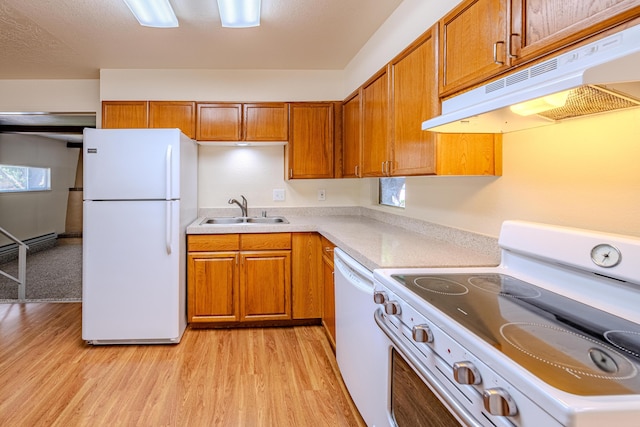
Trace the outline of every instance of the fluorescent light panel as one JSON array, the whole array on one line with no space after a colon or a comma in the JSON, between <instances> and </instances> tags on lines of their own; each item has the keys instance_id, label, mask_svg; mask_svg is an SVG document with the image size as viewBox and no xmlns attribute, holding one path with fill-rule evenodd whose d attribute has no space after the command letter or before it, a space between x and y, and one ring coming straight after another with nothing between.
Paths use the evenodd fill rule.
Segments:
<instances>
[{"instance_id":1,"label":"fluorescent light panel","mask_svg":"<svg viewBox=\"0 0 640 427\"><path fill-rule=\"evenodd\" d=\"M260 18L261 0L217 0L222 24L223 27L238 28L243 28L259 26L260 24Z\"/></svg>"},{"instance_id":2,"label":"fluorescent light panel","mask_svg":"<svg viewBox=\"0 0 640 427\"><path fill-rule=\"evenodd\" d=\"M168 0L124 0L127 5L138 21L143 26L163 28L170 28L179 26L177 18Z\"/></svg>"},{"instance_id":3,"label":"fluorescent light panel","mask_svg":"<svg viewBox=\"0 0 640 427\"><path fill-rule=\"evenodd\" d=\"M511 111L522 116L527 116L551 110L556 108L563 107L566 103L567 98L570 91L568 90L528 101L518 104L510 106Z\"/></svg>"}]
</instances>

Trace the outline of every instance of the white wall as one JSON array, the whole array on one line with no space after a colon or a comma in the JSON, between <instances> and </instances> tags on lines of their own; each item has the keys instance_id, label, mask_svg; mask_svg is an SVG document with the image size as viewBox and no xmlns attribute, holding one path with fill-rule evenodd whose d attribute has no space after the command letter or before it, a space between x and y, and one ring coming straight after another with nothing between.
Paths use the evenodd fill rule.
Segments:
<instances>
[{"instance_id":1,"label":"white wall","mask_svg":"<svg viewBox=\"0 0 640 427\"><path fill-rule=\"evenodd\" d=\"M640 236L640 168L637 163L640 158L640 108L623 112L613 113L568 121L563 124L503 135L503 177L415 177L407 179L407 209L401 214L494 236L498 236L501 222L508 219L521 219L636 236ZM371 188L369 205L375 209L390 210L375 206L375 191Z\"/></svg>"},{"instance_id":2,"label":"white wall","mask_svg":"<svg viewBox=\"0 0 640 427\"><path fill-rule=\"evenodd\" d=\"M139 70L101 69L100 90L101 100L181 100L208 101L289 101L332 100L341 100L343 91L343 72L339 70L201 70L195 69Z\"/></svg>"},{"instance_id":3,"label":"white wall","mask_svg":"<svg viewBox=\"0 0 640 427\"><path fill-rule=\"evenodd\" d=\"M10 134L0 134L0 162L4 164L51 168L51 191L16 193L0 193L0 225L16 237L22 240L53 232L60 233L64 232L69 188L74 186L79 149L66 147L66 142L51 139L37 136ZM0 245L8 243L8 240L0 240Z\"/></svg>"},{"instance_id":4,"label":"white wall","mask_svg":"<svg viewBox=\"0 0 640 427\"><path fill-rule=\"evenodd\" d=\"M252 147L227 147L199 146L199 207L228 207L228 199L233 198L239 199L242 193L249 201L249 207L331 206L352 206L361 204L360 189L362 183L358 180L317 179L284 181L284 159L282 146ZM273 189L285 189L286 197L285 201L273 201ZM326 201L317 201L317 189L326 190Z\"/></svg>"},{"instance_id":5,"label":"white wall","mask_svg":"<svg viewBox=\"0 0 640 427\"><path fill-rule=\"evenodd\" d=\"M96 112L100 110L99 80L0 80L0 112Z\"/></svg>"}]
</instances>

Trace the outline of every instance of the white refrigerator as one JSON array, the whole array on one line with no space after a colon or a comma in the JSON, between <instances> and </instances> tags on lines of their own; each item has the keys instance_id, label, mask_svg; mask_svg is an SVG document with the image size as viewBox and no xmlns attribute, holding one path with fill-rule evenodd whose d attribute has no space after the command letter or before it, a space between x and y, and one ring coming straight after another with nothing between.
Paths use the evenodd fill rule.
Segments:
<instances>
[{"instance_id":1,"label":"white refrigerator","mask_svg":"<svg viewBox=\"0 0 640 427\"><path fill-rule=\"evenodd\" d=\"M186 226L197 218L197 144L177 129L85 129L83 145L83 259L82 338L91 344L144 344L179 343L186 326Z\"/></svg>"}]
</instances>

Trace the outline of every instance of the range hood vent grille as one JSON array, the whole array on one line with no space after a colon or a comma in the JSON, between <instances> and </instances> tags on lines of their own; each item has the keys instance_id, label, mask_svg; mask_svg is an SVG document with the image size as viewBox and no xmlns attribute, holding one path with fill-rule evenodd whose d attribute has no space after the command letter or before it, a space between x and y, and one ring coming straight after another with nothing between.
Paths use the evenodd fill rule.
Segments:
<instances>
[{"instance_id":1,"label":"range hood vent grille","mask_svg":"<svg viewBox=\"0 0 640 427\"><path fill-rule=\"evenodd\" d=\"M562 107L557 108L539 113L539 115L552 120L560 120L622 109L636 107L640 105L639 101L633 100L615 92L595 85L586 85L575 89L569 92L566 104Z\"/></svg>"}]
</instances>

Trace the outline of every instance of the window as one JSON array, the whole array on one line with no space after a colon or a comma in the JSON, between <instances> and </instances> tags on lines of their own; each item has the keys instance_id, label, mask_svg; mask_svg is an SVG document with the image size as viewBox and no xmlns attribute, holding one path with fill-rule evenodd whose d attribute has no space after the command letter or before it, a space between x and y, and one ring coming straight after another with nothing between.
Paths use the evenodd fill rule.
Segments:
<instances>
[{"instance_id":1,"label":"window","mask_svg":"<svg viewBox=\"0 0 640 427\"><path fill-rule=\"evenodd\" d=\"M379 183L379 204L398 207L405 207L405 177L398 177L396 178L380 178Z\"/></svg>"},{"instance_id":2,"label":"window","mask_svg":"<svg viewBox=\"0 0 640 427\"><path fill-rule=\"evenodd\" d=\"M50 173L50 168L42 168L22 166L4 165L0 164L0 192L16 192L39 191L51 190Z\"/></svg>"}]
</instances>

